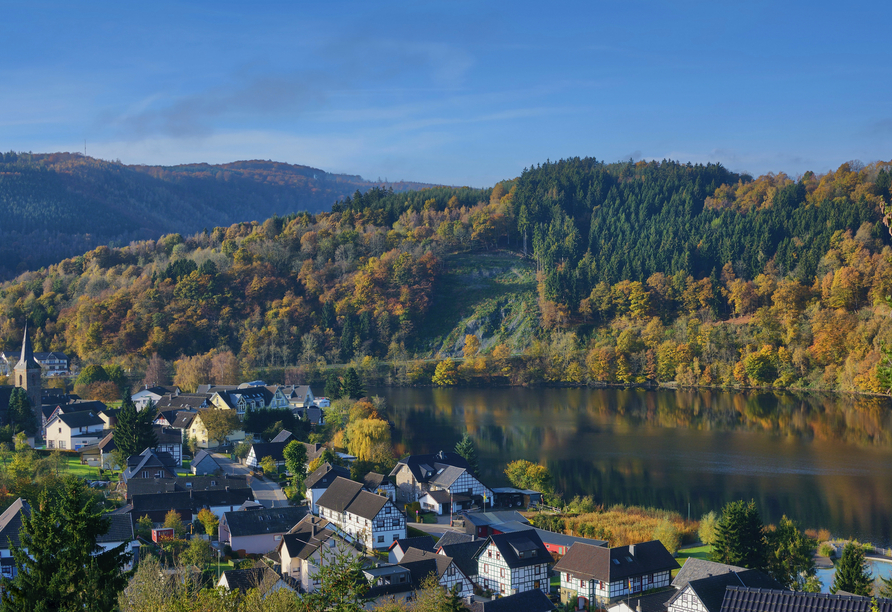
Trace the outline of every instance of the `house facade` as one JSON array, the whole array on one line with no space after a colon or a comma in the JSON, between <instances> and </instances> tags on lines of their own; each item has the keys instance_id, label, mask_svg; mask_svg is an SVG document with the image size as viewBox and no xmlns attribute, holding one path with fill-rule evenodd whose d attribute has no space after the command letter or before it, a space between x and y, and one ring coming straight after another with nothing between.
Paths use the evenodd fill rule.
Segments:
<instances>
[{"instance_id":1,"label":"house facade","mask_svg":"<svg viewBox=\"0 0 892 612\"><path fill-rule=\"evenodd\" d=\"M400 559L399 565L410 570L415 588L420 588L422 582L428 575L433 574L437 576L437 583L449 592L455 589L460 598L473 594L473 584L469 577L465 575L452 558L446 555L410 547Z\"/></svg>"},{"instance_id":2,"label":"house facade","mask_svg":"<svg viewBox=\"0 0 892 612\"><path fill-rule=\"evenodd\" d=\"M318 576L319 570L333 560L335 556L349 556L357 559L360 554L353 545L340 535L329 521L308 515L288 533L284 535L277 550L280 557L282 575L289 577L298 582L303 592L311 593L318 589L319 583Z\"/></svg>"},{"instance_id":3,"label":"house facade","mask_svg":"<svg viewBox=\"0 0 892 612\"><path fill-rule=\"evenodd\" d=\"M54 415L47 424L45 437L48 449L73 450L78 450L83 447L98 443L106 434L104 431L105 421L90 410L85 411L64 413L59 412Z\"/></svg>"},{"instance_id":4,"label":"house facade","mask_svg":"<svg viewBox=\"0 0 892 612\"><path fill-rule=\"evenodd\" d=\"M455 453L441 451L437 454L421 455L413 455L399 461L399 462L389 475L396 488L397 500L404 502L415 502L431 488L430 481L443 472L446 468L453 467L469 470L470 466L465 459ZM442 482L437 488L444 488Z\"/></svg>"},{"instance_id":5,"label":"house facade","mask_svg":"<svg viewBox=\"0 0 892 612\"><path fill-rule=\"evenodd\" d=\"M406 517L389 498L365 491L360 484L338 476L317 501L319 516L332 522L346 535L362 543L369 549L388 549L393 542L406 537Z\"/></svg>"},{"instance_id":6,"label":"house facade","mask_svg":"<svg viewBox=\"0 0 892 612\"><path fill-rule=\"evenodd\" d=\"M534 530L515 532L495 535L488 537L476 555L478 569L477 580L482 587L502 596L508 596L531 590L540 590L547 595L549 591L549 566L552 562L552 558Z\"/></svg>"},{"instance_id":7,"label":"house facade","mask_svg":"<svg viewBox=\"0 0 892 612\"><path fill-rule=\"evenodd\" d=\"M573 543L566 555L555 564L554 570L561 573L561 600L565 603L584 598L586 607L591 604L605 605L615 599L669 586L671 579L671 571L679 567L678 563L658 540L633 545L610 548L579 543Z\"/></svg>"},{"instance_id":8,"label":"house facade","mask_svg":"<svg viewBox=\"0 0 892 612\"><path fill-rule=\"evenodd\" d=\"M309 502L310 508L310 512L315 515L318 515L319 511L316 503L320 497L334 481L338 477L350 480L350 471L346 468L339 466L333 466L326 462L318 468L305 479L306 497Z\"/></svg>"},{"instance_id":9,"label":"house facade","mask_svg":"<svg viewBox=\"0 0 892 612\"><path fill-rule=\"evenodd\" d=\"M224 512L218 526L218 538L221 543L228 544L233 550L242 551L248 554L262 554L275 550L279 545L284 535L294 528L307 513L307 507L291 506L277 508L240 510L229 512Z\"/></svg>"}]
</instances>

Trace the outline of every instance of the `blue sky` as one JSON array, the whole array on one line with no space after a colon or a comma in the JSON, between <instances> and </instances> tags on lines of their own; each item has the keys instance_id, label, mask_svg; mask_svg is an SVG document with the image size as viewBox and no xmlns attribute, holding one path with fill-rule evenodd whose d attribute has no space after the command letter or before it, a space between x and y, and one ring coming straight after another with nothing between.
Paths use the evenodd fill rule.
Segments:
<instances>
[{"instance_id":1,"label":"blue sky","mask_svg":"<svg viewBox=\"0 0 892 612\"><path fill-rule=\"evenodd\" d=\"M887 2L634 2L450 2L39 2L4 3L0 29L0 149L22 151L82 151L86 140L88 155L130 163L163 164L269 159L376 177L484 187L516 175L531 164L573 156L593 156L609 162L631 158L721 162L732 170L752 173L826 171L854 158L867 162L892 159L892 5Z\"/></svg>"}]
</instances>

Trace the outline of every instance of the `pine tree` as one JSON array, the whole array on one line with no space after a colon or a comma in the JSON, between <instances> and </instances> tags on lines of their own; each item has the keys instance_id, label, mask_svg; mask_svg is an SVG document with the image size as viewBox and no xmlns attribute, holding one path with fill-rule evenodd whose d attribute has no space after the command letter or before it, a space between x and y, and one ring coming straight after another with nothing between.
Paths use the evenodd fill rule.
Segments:
<instances>
[{"instance_id":1,"label":"pine tree","mask_svg":"<svg viewBox=\"0 0 892 612\"><path fill-rule=\"evenodd\" d=\"M364 392L361 382L355 368L350 367L345 373L342 388L342 397L347 398L356 399L362 396Z\"/></svg>"},{"instance_id":2,"label":"pine tree","mask_svg":"<svg viewBox=\"0 0 892 612\"><path fill-rule=\"evenodd\" d=\"M808 591L810 581L816 576L815 562L812 552L816 546L816 541L799 530L795 523L784 515L775 529L766 534L768 555L767 562L767 572L786 588L798 591Z\"/></svg>"},{"instance_id":3,"label":"pine tree","mask_svg":"<svg viewBox=\"0 0 892 612\"><path fill-rule=\"evenodd\" d=\"M331 372L328 377L324 389L325 396L333 400L341 397L342 391L341 383L339 378L335 372Z\"/></svg>"},{"instance_id":4,"label":"pine tree","mask_svg":"<svg viewBox=\"0 0 892 612\"><path fill-rule=\"evenodd\" d=\"M747 504L739 500L726 504L716 530L714 549L712 556L714 561L727 564L762 570L766 567L766 544L763 525L758 511L753 500Z\"/></svg>"},{"instance_id":5,"label":"pine tree","mask_svg":"<svg viewBox=\"0 0 892 612\"><path fill-rule=\"evenodd\" d=\"M8 410L8 416L14 432L23 431L31 436L37 432L37 422L29 399L26 391L22 388L16 388L11 391Z\"/></svg>"},{"instance_id":6,"label":"pine tree","mask_svg":"<svg viewBox=\"0 0 892 612\"><path fill-rule=\"evenodd\" d=\"M155 415L155 409L151 404L141 411L137 410L128 393L123 400L122 405L113 434L114 443L126 461L126 457L137 455L147 448L154 448L157 444L157 439L152 426Z\"/></svg>"},{"instance_id":7,"label":"pine tree","mask_svg":"<svg viewBox=\"0 0 892 612\"><path fill-rule=\"evenodd\" d=\"M105 611L115 609L118 595L127 584L127 578L122 570L130 555L126 550L127 543L104 552L96 542L98 537L108 532L110 521L96 508L83 482L73 477L66 477L54 492L44 490L29 515L23 515L19 546L13 546L11 551L17 571L15 579L2 579L3 591L0 599L3 611Z\"/></svg>"},{"instance_id":8,"label":"pine tree","mask_svg":"<svg viewBox=\"0 0 892 612\"><path fill-rule=\"evenodd\" d=\"M870 596L872 589L872 574L868 571L863 547L850 542L845 547L841 558L837 566L834 581L829 591L834 594L841 590L857 595Z\"/></svg>"},{"instance_id":9,"label":"pine tree","mask_svg":"<svg viewBox=\"0 0 892 612\"><path fill-rule=\"evenodd\" d=\"M470 466L471 472L475 477L479 475L479 464L477 456L476 447L473 440L469 434L465 432L461 440L455 445L455 452L466 460Z\"/></svg>"}]
</instances>

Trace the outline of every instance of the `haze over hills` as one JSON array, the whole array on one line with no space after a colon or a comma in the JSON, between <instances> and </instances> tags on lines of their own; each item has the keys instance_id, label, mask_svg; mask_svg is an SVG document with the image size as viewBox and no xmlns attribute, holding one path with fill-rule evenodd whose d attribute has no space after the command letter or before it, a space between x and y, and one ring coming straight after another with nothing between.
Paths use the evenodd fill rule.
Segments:
<instances>
[{"instance_id":1,"label":"haze over hills","mask_svg":"<svg viewBox=\"0 0 892 612\"><path fill-rule=\"evenodd\" d=\"M376 186L398 192L430 186L422 183L368 181L357 175L333 174L312 167L256 160L214 165L200 163L176 166L131 166L70 153L33 154L9 153L0 156L0 279L28 269L34 269L89 250L101 244L121 245L174 232L187 234L213 227L302 211L314 213L329 209L336 200Z\"/></svg>"}]
</instances>

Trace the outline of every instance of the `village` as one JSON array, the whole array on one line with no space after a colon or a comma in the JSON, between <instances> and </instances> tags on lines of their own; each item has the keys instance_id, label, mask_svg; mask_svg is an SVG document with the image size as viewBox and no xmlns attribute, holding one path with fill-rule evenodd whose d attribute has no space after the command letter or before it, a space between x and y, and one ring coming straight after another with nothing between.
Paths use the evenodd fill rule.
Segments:
<instances>
[{"instance_id":1,"label":"village","mask_svg":"<svg viewBox=\"0 0 892 612\"><path fill-rule=\"evenodd\" d=\"M133 408L150 417L153 445L124 458L115 445L115 429L122 410L41 387L41 370L26 333L19 360L11 370L15 387L3 388L8 405L12 389L21 388L39 408L39 433L27 441L45 440L45 450L78 454L81 465L94 466L114 478L89 482L120 503L108 514L110 529L96 540L103 551L123 546L133 554L127 571L144 559L156 557L163 566L216 567L215 586L232 591L287 589L304 595L320 590L325 569L348 561L362 567L363 604L368 610L388 602L409 602L432 580L469 609L482 611L608 610L619 612L720 612L761 610L767 601L782 602L787 610L820 605L828 609L867 610L870 600L839 592L834 595L791 591L762 571L690 557L682 565L659 539L612 547L606 541L563 534L535 527L529 517L550 511L540 491L515 487L492 487L477 478L475 456L447 451L403 456L386 474L360 468L357 457L319 443L300 441L289 429L269 430L269 440L256 439L237 426L253 413L272 409L290 411L305 432L324 426L330 400L315 396L309 386L266 385L262 380L233 385L201 385L191 394L175 386L145 386L131 396ZM15 577L12 549L20 545L19 531L32 506L20 497L0 517L0 570L6 579ZM234 416L223 430L209 421L216 410Z\"/></svg>"}]
</instances>

